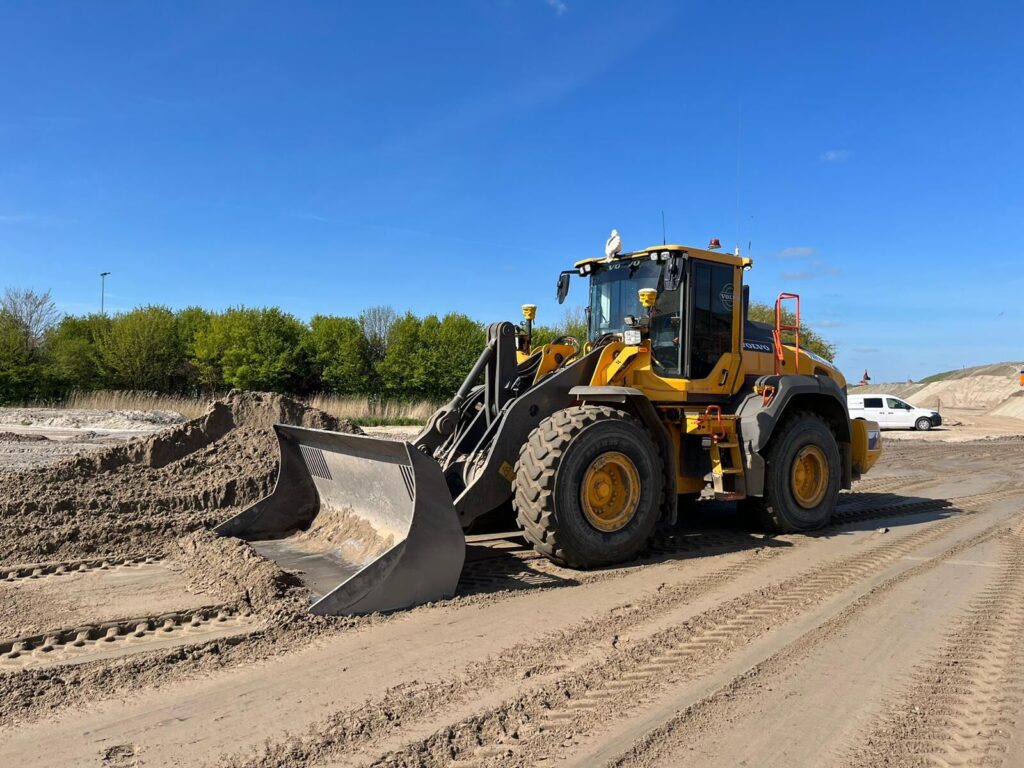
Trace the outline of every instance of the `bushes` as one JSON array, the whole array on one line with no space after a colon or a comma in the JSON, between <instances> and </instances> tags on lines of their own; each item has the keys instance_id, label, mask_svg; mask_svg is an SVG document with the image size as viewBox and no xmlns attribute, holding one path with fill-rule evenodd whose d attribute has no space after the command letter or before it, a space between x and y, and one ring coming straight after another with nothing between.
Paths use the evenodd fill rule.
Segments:
<instances>
[{"instance_id":1,"label":"bushes","mask_svg":"<svg viewBox=\"0 0 1024 768\"><path fill-rule=\"evenodd\" d=\"M185 361L184 347L178 333L177 318L167 307L147 306L116 316L105 326L95 336L95 358L100 378L106 388L167 392L180 380Z\"/></svg>"},{"instance_id":2,"label":"bushes","mask_svg":"<svg viewBox=\"0 0 1024 768\"><path fill-rule=\"evenodd\" d=\"M102 388L105 382L96 357L96 347L99 336L106 332L110 325L110 319L103 315L94 314L80 317L66 316L49 333L44 344L48 351L50 372L58 389L90 391Z\"/></svg>"},{"instance_id":3,"label":"bushes","mask_svg":"<svg viewBox=\"0 0 1024 768\"><path fill-rule=\"evenodd\" d=\"M275 308L269 309L232 308L221 314L211 316L208 324L197 331L194 342L194 359L202 384L213 389L228 387L243 389L288 392L308 391L312 372L307 352L309 329L296 318Z\"/></svg>"},{"instance_id":4,"label":"bushes","mask_svg":"<svg viewBox=\"0 0 1024 768\"><path fill-rule=\"evenodd\" d=\"M375 376L371 360L371 345L358 320L352 318L317 315L311 319L308 340L309 357L314 369L319 371L321 390L350 394L370 394L377 391Z\"/></svg>"},{"instance_id":5,"label":"bushes","mask_svg":"<svg viewBox=\"0 0 1024 768\"><path fill-rule=\"evenodd\" d=\"M220 313L192 307L175 312L163 306L147 306L109 317L97 314L63 317L38 337L23 320L0 307L0 405L68 396L71 391L130 390L169 394L192 394L233 388L276 391L302 395L315 392L360 397L439 401L449 399L481 352L486 339L483 325L462 314L419 318L409 313L400 317L389 307L372 307L357 318L317 315L307 324L277 308L232 308Z\"/></svg>"},{"instance_id":6,"label":"bushes","mask_svg":"<svg viewBox=\"0 0 1024 768\"><path fill-rule=\"evenodd\" d=\"M147 306L110 317L102 315L66 316L54 324L48 294L9 291L0 303L0 404L64 397L71 391L142 390L164 394L192 394L236 388L268 390L304 395L316 392L371 399L445 401L453 394L482 351L486 337L485 326L463 314L416 316L411 313L399 316L389 307L372 307L356 317L317 315L307 324L277 308L233 308L218 313L193 306L176 312L161 306ZM535 345L566 334L585 340L585 313L568 311L559 325L534 328ZM831 360L835 348L805 326L801 334L801 344ZM774 312L769 306L753 305L750 314L756 318Z\"/></svg>"},{"instance_id":7,"label":"bushes","mask_svg":"<svg viewBox=\"0 0 1024 768\"><path fill-rule=\"evenodd\" d=\"M0 402L16 402L46 396L48 388L45 382L45 374L42 359L32 346L23 324L8 311L0 309Z\"/></svg>"}]
</instances>

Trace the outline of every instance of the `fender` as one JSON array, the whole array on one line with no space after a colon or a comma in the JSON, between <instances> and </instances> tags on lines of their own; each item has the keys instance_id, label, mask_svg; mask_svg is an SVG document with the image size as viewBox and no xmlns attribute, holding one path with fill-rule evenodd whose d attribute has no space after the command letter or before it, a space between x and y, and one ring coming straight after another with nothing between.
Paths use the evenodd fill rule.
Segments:
<instances>
[{"instance_id":1,"label":"fender","mask_svg":"<svg viewBox=\"0 0 1024 768\"><path fill-rule=\"evenodd\" d=\"M762 394L750 393L743 398L736 410L741 449L746 465L746 491L748 496L763 496L765 463L762 453L769 443L778 424L795 409L802 409L818 413L825 417L835 432L841 455L841 488L850 489L852 482L852 464L851 431L845 392L835 381L825 376L788 374L761 376L753 384L760 391L767 387L773 387L775 393L766 406Z\"/></svg>"},{"instance_id":2,"label":"fender","mask_svg":"<svg viewBox=\"0 0 1024 768\"><path fill-rule=\"evenodd\" d=\"M640 420L653 436L663 459L663 468L665 505L662 514L662 521L673 526L677 518L676 470L678 460L673 442L664 424L650 400L641 390L629 387L617 386L596 386L582 385L571 388L569 394L584 403L610 403L624 406L627 411Z\"/></svg>"}]
</instances>

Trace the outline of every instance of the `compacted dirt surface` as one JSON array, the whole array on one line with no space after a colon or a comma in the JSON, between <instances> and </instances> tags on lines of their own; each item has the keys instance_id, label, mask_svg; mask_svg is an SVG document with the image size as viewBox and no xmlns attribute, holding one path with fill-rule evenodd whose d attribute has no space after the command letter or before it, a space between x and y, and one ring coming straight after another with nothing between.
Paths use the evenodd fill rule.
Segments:
<instances>
[{"instance_id":1,"label":"compacted dirt surface","mask_svg":"<svg viewBox=\"0 0 1024 768\"><path fill-rule=\"evenodd\" d=\"M586 573L559 568L534 554L515 533L473 534L456 598L386 615L325 618L305 614L309 598L300 581L237 540L216 537L206 529L270 490L275 472L274 421L352 430L320 413L273 396L235 394L199 419L152 436L45 467L5 474L0 482L0 766L68 766L825 766L1024 765L1024 438L1009 436L983 440L887 439L881 464L841 500L833 525L813 535L771 536L750 528L729 505L700 504L633 563Z\"/></svg>"}]
</instances>

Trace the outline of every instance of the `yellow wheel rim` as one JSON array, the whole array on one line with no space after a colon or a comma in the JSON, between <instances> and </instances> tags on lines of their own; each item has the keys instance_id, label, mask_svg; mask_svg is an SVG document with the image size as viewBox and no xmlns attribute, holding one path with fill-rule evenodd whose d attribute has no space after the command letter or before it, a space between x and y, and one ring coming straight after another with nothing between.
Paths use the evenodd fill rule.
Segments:
<instances>
[{"instance_id":1,"label":"yellow wheel rim","mask_svg":"<svg viewBox=\"0 0 1024 768\"><path fill-rule=\"evenodd\" d=\"M595 528L603 532L615 532L626 526L637 512L640 495L640 477L635 465L629 457L619 452L606 452L597 457L586 470L581 486L581 505L587 521Z\"/></svg>"},{"instance_id":2,"label":"yellow wheel rim","mask_svg":"<svg viewBox=\"0 0 1024 768\"><path fill-rule=\"evenodd\" d=\"M808 509L818 506L826 494L829 479L828 462L823 452L818 446L808 445L800 450L793 463L791 473L791 486L794 498L801 507Z\"/></svg>"}]
</instances>

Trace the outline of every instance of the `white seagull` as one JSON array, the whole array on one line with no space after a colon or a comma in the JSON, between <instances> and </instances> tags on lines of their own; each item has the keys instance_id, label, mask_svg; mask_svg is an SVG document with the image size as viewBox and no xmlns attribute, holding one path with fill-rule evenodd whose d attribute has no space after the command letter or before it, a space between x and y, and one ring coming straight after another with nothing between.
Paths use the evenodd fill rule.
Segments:
<instances>
[{"instance_id":1,"label":"white seagull","mask_svg":"<svg viewBox=\"0 0 1024 768\"><path fill-rule=\"evenodd\" d=\"M613 229L606 243L605 248L606 260L612 260L614 256L620 253L622 249L621 237L616 229Z\"/></svg>"}]
</instances>

